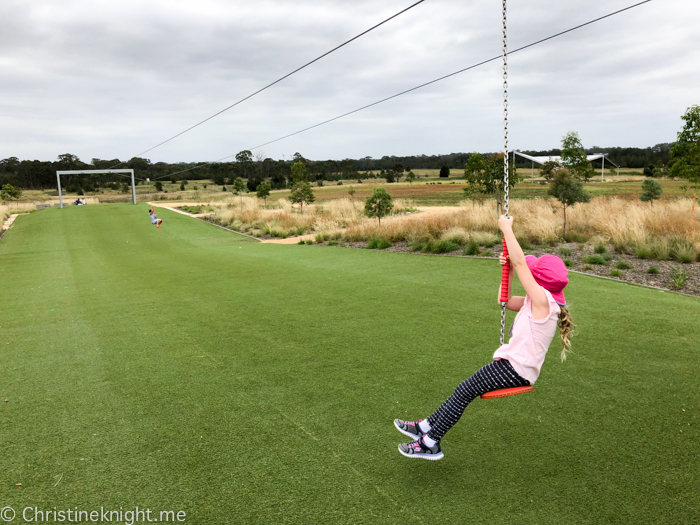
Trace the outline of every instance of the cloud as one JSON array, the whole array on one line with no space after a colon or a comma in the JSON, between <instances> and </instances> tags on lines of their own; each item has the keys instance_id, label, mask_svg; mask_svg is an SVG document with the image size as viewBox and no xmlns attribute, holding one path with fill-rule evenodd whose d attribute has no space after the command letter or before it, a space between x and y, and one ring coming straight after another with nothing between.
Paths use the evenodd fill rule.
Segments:
<instances>
[{"instance_id":1,"label":"cloud","mask_svg":"<svg viewBox=\"0 0 700 525\"><path fill-rule=\"evenodd\" d=\"M226 0L135 1L63 0L4 1L0 6L0 64L6 73L0 86L0 157L54 159L59 153L72 152L83 158L128 158L189 127L412 3L408 1L298 1L265 0L252 3ZM679 0L656 1L509 57L511 146L523 149L555 148L566 131L578 130L586 145L646 146L674 140L684 109L696 102L700 75L700 37L696 30L700 5ZM462 3L428 0L423 4L234 109L146 155L154 161L194 161L213 160L268 141L501 53L501 4L483 0ZM263 149L275 159L299 151L311 159L496 150L502 148L502 70L498 61ZM557 2L553 0L510 1L508 46L512 49L628 5L626 1Z\"/></svg>"}]
</instances>

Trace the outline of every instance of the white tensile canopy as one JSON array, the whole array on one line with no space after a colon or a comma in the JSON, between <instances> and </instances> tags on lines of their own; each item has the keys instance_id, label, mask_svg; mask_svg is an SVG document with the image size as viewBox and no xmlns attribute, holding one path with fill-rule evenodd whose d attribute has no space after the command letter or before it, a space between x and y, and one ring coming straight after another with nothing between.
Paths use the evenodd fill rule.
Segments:
<instances>
[{"instance_id":1,"label":"white tensile canopy","mask_svg":"<svg viewBox=\"0 0 700 525\"><path fill-rule=\"evenodd\" d=\"M533 156L525 154L515 149L514 154L528 160L531 160L532 164L533 180L534 178L534 164L541 165L549 161L554 161L561 162L561 156ZM606 162L616 168L619 177L619 166L608 158L605 153L595 153L587 156L588 161L595 161L600 160L602 164L602 169L601 180L604 181L605 166Z\"/></svg>"}]
</instances>

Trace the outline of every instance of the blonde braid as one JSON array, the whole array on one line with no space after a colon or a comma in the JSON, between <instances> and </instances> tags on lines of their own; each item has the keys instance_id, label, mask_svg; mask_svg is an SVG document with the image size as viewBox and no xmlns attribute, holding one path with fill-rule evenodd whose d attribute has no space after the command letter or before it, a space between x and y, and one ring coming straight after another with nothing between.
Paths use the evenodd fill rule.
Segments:
<instances>
[{"instance_id":1,"label":"blonde braid","mask_svg":"<svg viewBox=\"0 0 700 525\"><path fill-rule=\"evenodd\" d=\"M569 311L565 306L560 306L561 310L559 316L560 335L562 340L562 344L561 359L563 363L566 360L567 356L571 351L571 339L576 325L572 321Z\"/></svg>"}]
</instances>

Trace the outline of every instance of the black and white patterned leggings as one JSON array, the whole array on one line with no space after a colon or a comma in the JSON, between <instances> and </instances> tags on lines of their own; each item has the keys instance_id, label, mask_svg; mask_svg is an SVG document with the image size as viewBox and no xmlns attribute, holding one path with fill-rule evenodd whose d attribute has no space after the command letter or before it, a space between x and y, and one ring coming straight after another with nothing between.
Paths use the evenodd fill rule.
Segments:
<instances>
[{"instance_id":1,"label":"black and white patterned leggings","mask_svg":"<svg viewBox=\"0 0 700 525\"><path fill-rule=\"evenodd\" d=\"M508 360L503 359L493 361L479 370L472 376L461 383L452 394L428 419L431 428L427 435L432 439L440 441L449 430L458 422L468 405L477 397L487 392L500 389L527 386L529 382L517 374Z\"/></svg>"}]
</instances>

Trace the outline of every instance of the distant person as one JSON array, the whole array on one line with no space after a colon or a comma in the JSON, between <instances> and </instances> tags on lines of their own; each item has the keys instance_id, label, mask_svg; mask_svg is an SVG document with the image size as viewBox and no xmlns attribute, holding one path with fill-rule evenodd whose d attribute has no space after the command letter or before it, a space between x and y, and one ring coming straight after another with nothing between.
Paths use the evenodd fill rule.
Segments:
<instances>
[{"instance_id":1,"label":"distant person","mask_svg":"<svg viewBox=\"0 0 700 525\"><path fill-rule=\"evenodd\" d=\"M154 207L151 207L149 211L149 215L151 220L151 224L157 224L157 228L161 228L162 220L158 218L155 212Z\"/></svg>"},{"instance_id":2,"label":"distant person","mask_svg":"<svg viewBox=\"0 0 700 525\"><path fill-rule=\"evenodd\" d=\"M79 197L73 204L76 205L80 205L81 203L81 201Z\"/></svg>"},{"instance_id":3,"label":"distant person","mask_svg":"<svg viewBox=\"0 0 700 525\"><path fill-rule=\"evenodd\" d=\"M87 203L86 204L86 200L85 198L81 198L80 200L80 204L82 205L86 205Z\"/></svg>"}]
</instances>

